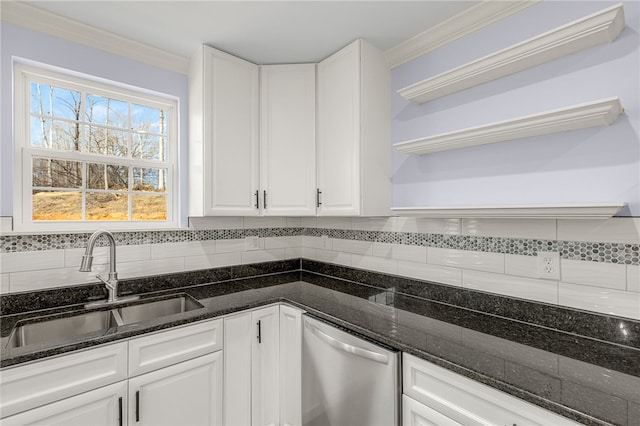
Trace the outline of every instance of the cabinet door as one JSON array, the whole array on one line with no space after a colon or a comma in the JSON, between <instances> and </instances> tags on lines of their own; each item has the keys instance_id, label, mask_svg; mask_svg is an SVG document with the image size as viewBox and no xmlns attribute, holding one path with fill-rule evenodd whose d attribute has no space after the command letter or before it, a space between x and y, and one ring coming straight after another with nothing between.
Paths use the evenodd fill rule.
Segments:
<instances>
[{"instance_id":1,"label":"cabinet door","mask_svg":"<svg viewBox=\"0 0 640 426\"><path fill-rule=\"evenodd\" d=\"M302 311L292 307L282 305L280 309L280 400L281 425L286 426L293 426L300 425L302 420L301 415L301 395L302 389L301 384L302 362Z\"/></svg>"},{"instance_id":2,"label":"cabinet door","mask_svg":"<svg viewBox=\"0 0 640 426\"><path fill-rule=\"evenodd\" d=\"M259 131L258 66L207 47L204 51L204 89L203 102L204 156L202 165L204 176L204 215L258 215L255 192L258 191Z\"/></svg>"},{"instance_id":3,"label":"cabinet door","mask_svg":"<svg viewBox=\"0 0 640 426\"><path fill-rule=\"evenodd\" d=\"M318 186L322 193L320 199L321 203L318 209L318 215L358 215L360 211L359 189L360 183L360 41L356 41L318 64Z\"/></svg>"},{"instance_id":4,"label":"cabinet door","mask_svg":"<svg viewBox=\"0 0 640 426\"><path fill-rule=\"evenodd\" d=\"M252 312L252 321L254 325L255 337L252 342L252 426L279 425L279 306L272 306Z\"/></svg>"},{"instance_id":5,"label":"cabinet door","mask_svg":"<svg viewBox=\"0 0 640 426\"><path fill-rule=\"evenodd\" d=\"M222 425L222 388L223 384L222 367L222 351L207 355L129 379L129 424L134 425L173 426L218 425Z\"/></svg>"},{"instance_id":6,"label":"cabinet door","mask_svg":"<svg viewBox=\"0 0 640 426\"><path fill-rule=\"evenodd\" d=\"M402 401L403 408L402 410L403 414L402 421L404 426L462 426L461 424L450 418L404 395L403 394Z\"/></svg>"},{"instance_id":7,"label":"cabinet door","mask_svg":"<svg viewBox=\"0 0 640 426\"><path fill-rule=\"evenodd\" d=\"M260 71L260 87L261 91L260 104L260 168L263 209L265 215L315 215L316 175L316 143L316 96L315 64L297 64L295 65L279 65L261 66Z\"/></svg>"},{"instance_id":8,"label":"cabinet door","mask_svg":"<svg viewBox=\"0 0 640 426\"><path fill-rule=\"evenodd\" d=\"M239 314L224 319L224 426L246 426L251 424L251 384L252 380L251 357L252 339L256 338L256 329L250 312Z\"/></svg>"},{"instance_id":9,"label":"cabinet door","mask_svg":"<svg viewBox=\"0 0 640 426\"><path fill-rule=\"evenodd\" d=\"M122 414L126 413L126 402L127 382L123 381L118 383L110 385L50 404L26 411L22 413L2 419L2 424L8 426L15 425L88 426L107 426L126 425L126 417Z\"/></svg>"}]
</instances>

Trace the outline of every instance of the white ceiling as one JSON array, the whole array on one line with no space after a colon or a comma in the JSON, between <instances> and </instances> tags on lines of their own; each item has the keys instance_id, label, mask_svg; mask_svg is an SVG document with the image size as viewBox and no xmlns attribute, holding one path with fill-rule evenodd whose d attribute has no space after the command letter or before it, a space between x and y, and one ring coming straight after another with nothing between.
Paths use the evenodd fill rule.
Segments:
<instances>
[{"instance_id":1,"label":"white ceiling","mask_svg":"<svg viewBox=\"0 0 640 426\"><path fill-rule=\"evenodd\" d=\"M380 48L386 50L411 37L480 2L478 1L441 0L405 1L213 1L168 1L164 0L122 1L77 0L69 1L24 1L33 6L184 57L189 57L204 43L258 64L318 62L357 38L364 38Z\"/></svg>"}]
</instances>

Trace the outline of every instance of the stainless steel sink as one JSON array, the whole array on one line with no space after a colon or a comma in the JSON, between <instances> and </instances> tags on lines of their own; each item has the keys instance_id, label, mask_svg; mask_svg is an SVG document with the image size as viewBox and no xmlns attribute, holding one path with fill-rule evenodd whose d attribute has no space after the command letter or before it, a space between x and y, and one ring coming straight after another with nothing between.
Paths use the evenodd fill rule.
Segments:
<instances>
[{"instance_id":1,"label":"stainless steel sink","mask_svg":"<svg viewBox=\"0 0 640 426\"><path fill-rule=\"evenodd\" d=\"M131 324L150 320L175 314L182 313L202 308L204 306L188 295L179 295L181 296L161 300L133 305L121 308L117 310L123 324Z\"/></svg>"},{"instance_id":2,"label":"stainless steel sink","mask_svg":"<svg viewBox=\"0 0 640 426\"><path fill-rule=\"evenodd\" d=\"M43 319L34 320L24 323L17 323L14 327L8 341L7 346L10 348L63 340L82 335L101 331L105 331L118 325L111 311L95 311L72 316L59 318L42 320Z\"/></svg>"},{"instance_id":3,"label":"stainless steel sink","mask_svg":"<svg viewBox=\"0 0 640 426\"><path fill-rule=\"evenodd\" d=\"M176 314L183 313L203 308L203 305L189 295L181 294L173 297L147 300L141 300L140 303L109 310L89 311L76 315L64 317L57 316L49 318L38 318L16 323L11 333L6 346L8 348L15 348L34 344L53 343L61 342L74 337L107 331L112 328L120 326L148 321Z\"/></svg>"}]
</instances>

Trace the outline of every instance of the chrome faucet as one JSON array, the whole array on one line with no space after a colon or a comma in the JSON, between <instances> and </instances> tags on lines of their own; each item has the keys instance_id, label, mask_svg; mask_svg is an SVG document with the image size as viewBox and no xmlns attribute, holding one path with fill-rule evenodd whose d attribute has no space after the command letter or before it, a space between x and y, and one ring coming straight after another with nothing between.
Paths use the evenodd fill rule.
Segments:
<instances>
[{"instance_id":1,"label":"chrome faucet","mask_svg":"<svg viewBox=\"0 0 640 426\"><path fill-rule=\"evenodd\" d=\"M112 233L106 230L98 230L91 235L88 241L86 249L81 261L79 272L90 272L92 266L94 246L98 238L103 235L107 237L110 249L109 260L109 268L108 279L105 280L101 275L96 275L97 278L104 283L108 291L108 298L104 301L90 303L91 306L129 301L139 299L138 295L124 298L118 298L117 292L118 288L118 275L116 269L116 243Z\"/></svg>"}]
</instances>

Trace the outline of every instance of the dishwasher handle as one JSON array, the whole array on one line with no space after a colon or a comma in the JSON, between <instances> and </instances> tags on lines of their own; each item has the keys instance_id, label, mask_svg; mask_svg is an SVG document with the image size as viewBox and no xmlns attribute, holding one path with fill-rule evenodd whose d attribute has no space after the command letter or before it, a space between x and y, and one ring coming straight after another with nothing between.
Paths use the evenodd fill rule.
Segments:
<instances>
[{"instance_id":1,"label":"dishwasher handle","mask_svg":"<svg viewBox=\"0 0 640 426\"><path fill-rule=\"evenodd\" d=\"M378 363L387 364L389 363L389 358L387 355L361 348L341 341L325 333L313 325L305 321L305 327L311 331L315 335L329 345L337 349Z\"/></svg>"}]
</instances>

